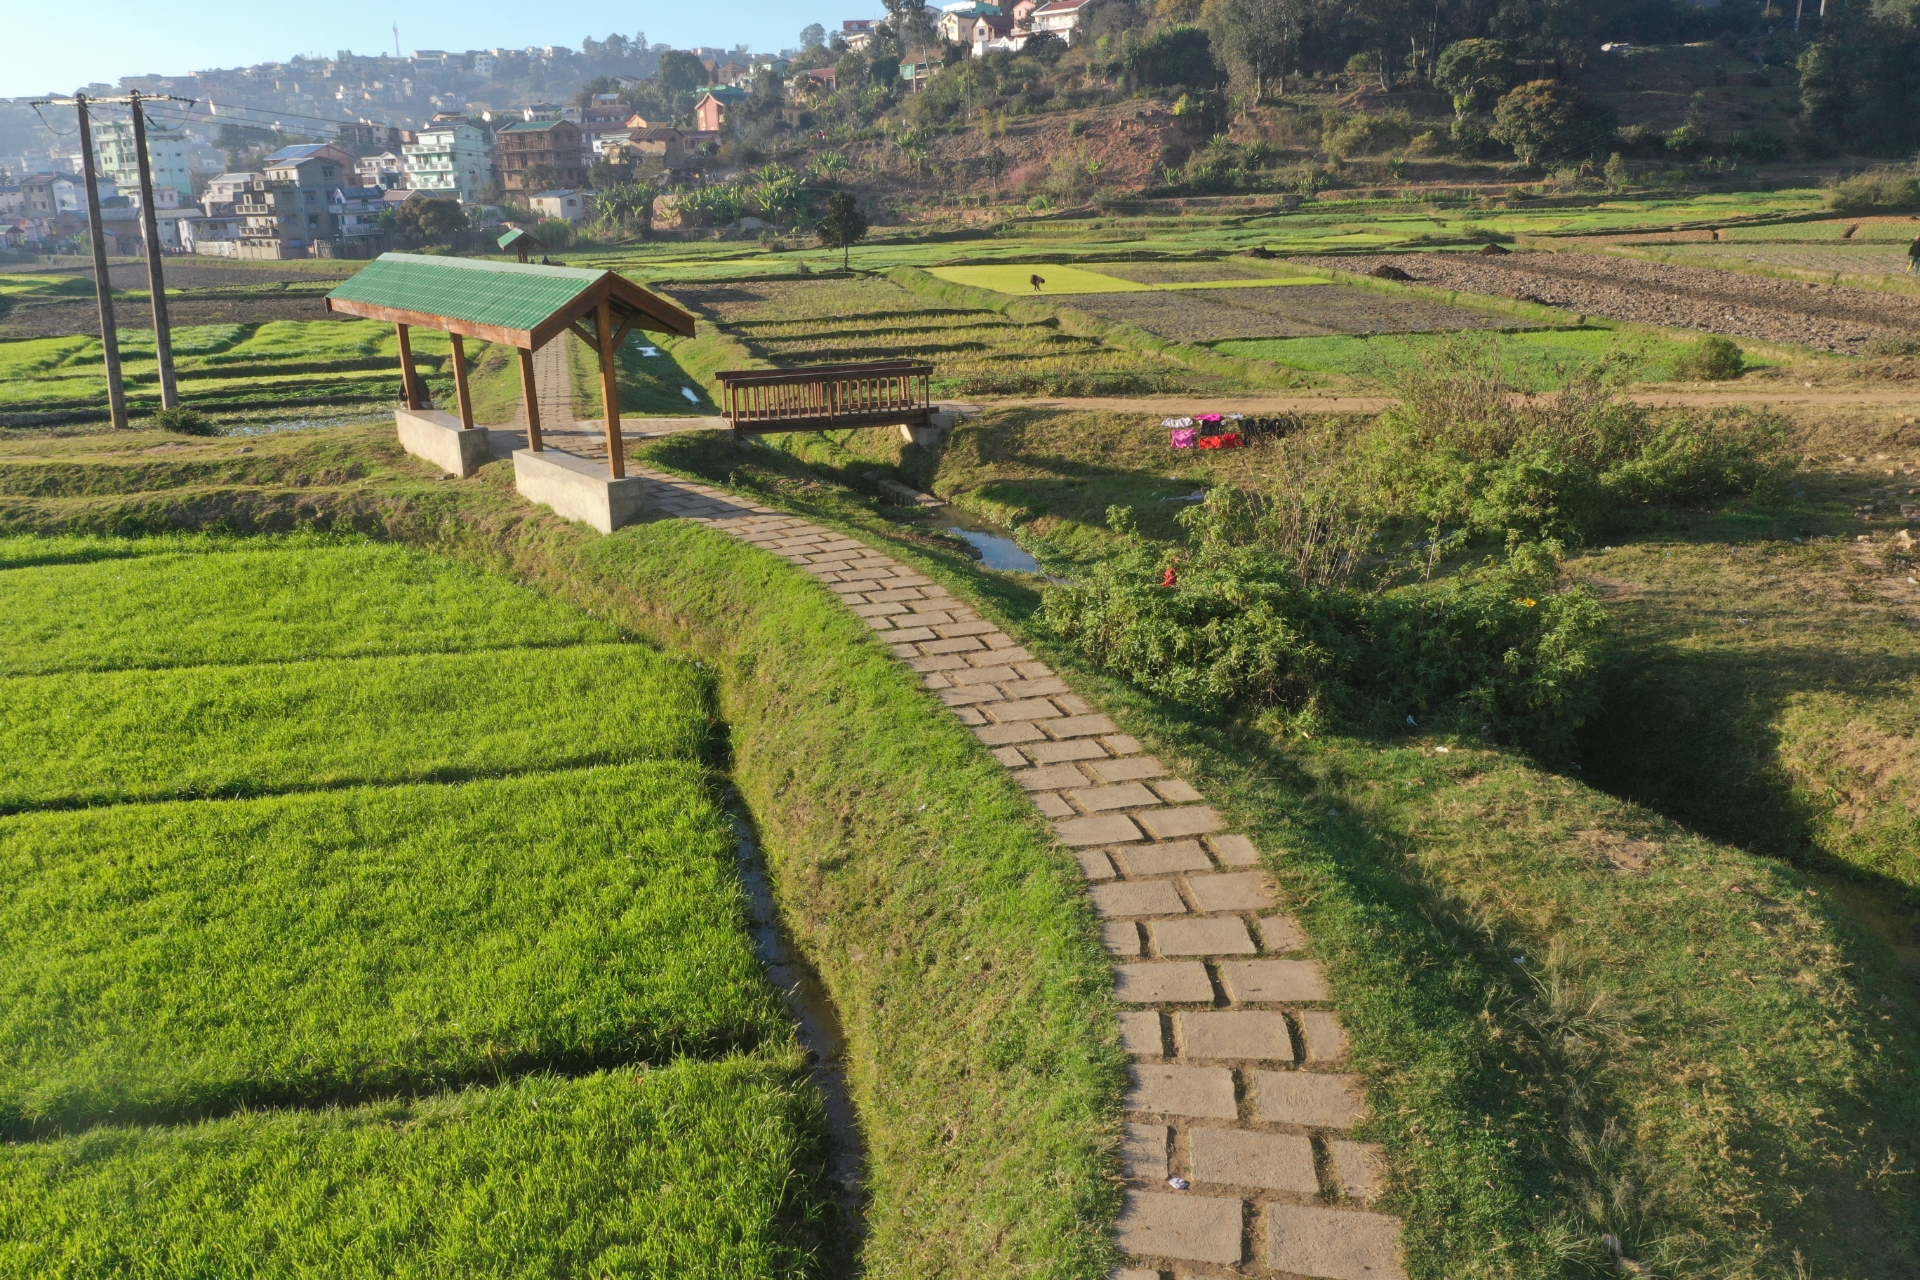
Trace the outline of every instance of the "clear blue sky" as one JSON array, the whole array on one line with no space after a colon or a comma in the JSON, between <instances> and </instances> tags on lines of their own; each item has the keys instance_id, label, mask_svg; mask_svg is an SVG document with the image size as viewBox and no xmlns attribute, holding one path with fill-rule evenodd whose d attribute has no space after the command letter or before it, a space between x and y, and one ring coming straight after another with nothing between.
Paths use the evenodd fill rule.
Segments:
<instances>
[{"instance_id":1,"label":"clear blue sky","mask_svg":"<svg viewBox=\"0 0 1920 1280\"><path fill-rule=\"evenodd\" d=\"M799 29L814 21L835 28L841 19L884 16L880 0L799 0L707 0L703 3L641 4L578 0L560 6L531 0L471 0L449 5L425 5L394 0L321 0L317 3L262 4L255 0L208 0L186 5L148 0L83 0L65 4L25 0L8 4L5 37L0 43L0 97L68 93L85 83L141 74L170 74L288 59L297 54L332 56L340 48L368 54L394 51L393 25L398 23L402 51L563 44L578 48L583 37L645 32L650 42L730 48L742 42L758 52L795 46Z\"/></svg>"}]
</instances>

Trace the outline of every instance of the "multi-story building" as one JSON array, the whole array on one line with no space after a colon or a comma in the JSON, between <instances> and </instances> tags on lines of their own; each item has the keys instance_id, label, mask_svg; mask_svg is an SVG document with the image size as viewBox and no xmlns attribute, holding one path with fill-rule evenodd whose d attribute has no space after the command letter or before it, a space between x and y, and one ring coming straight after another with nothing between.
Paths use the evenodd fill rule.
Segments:
<instances>
[{"instance_id":1,"label":"multi-story building","mask_svg":"<svg viewBox=\"0 0 1920 1280\"><path fill-rule=\"evenodd\" d=\"M1071 45L1088 4L1093 0L1050 0L1033 10L1028 20L1033 34L1052 33Z\"/></svg>"},{"instance_id":2,"label":"multi-story building","mask_svg":"<svg viewBox=\"0 0 1920 1280\"><path fill-rule=\"evenodd\" d=\"M184 133L150 119L146 125L147 154L154 187L172 187L184 201L193 199L193 184L188 139ZM133 127L131 120L108 120L97 125L94 135L99 171L112 178L121 190L135 191L139 189L138 152L134 144Z\"/></svg>"},{"instance_id":3,"label":"multi-story building","mask_svg":"<svg viewBox=\"0 0 1920 1280\"><path fill-rule=\"evenodd\" d=\"M436 122L418 132L416 141L402 146L408 188L440 196L450 195L466 203L475 202L481 190L492 185L492 170L483 130L461 119Z\"/></svg>"},{"instance_id":4,"label":"multi-story building","mask_svg":"<svg viewBox=\"0 0 1920 1280\"><path fill-rule=\"evenodd\" d=\"M362 156L353 163L353 172L359 186L374 186L391 189L403 186L406 179L405 162L401 156L389 150L370 156Z\"/></svg>"},{"instance_id":5,"label":"multi-story building","mask_svg":"<svg viewBox=\"0 0 1920 1280\"><path fill-rule=\"evenodd\" d=\"M503 184L507 190L522 191L580 187L586 185L588 162L579 127L563 118L512 122L498 131L497 138L500 146ZM529 184L529 171L540 170Z\"/></svg>"},{"instance_id":6,"label":"multi-story building","mask_svg":"<svg viewBox=\"0 0 1920 1280\"><path fill-rule=\"evenodd\" d=\"M265 174L254 172L224 173L212 178L202 195L201 204L207 216L215 218L233 216L238 192L266 181Z\"/></svg>"},{"instance_id":7,"label":"multi-story building","mask_svg":"<svg viewBox=\"0 0 1920 1280\"><path fill-rule=\"evenodd\" d=\"M329 143L286 147L266 158L263 181L234 191L234 214L242 218L238 256L244 258L301 258L315 255L314 244L334 239L336 228L330 206L330 193L348 179L352 171L352 157Z\"/></svg>"}]
</instances>

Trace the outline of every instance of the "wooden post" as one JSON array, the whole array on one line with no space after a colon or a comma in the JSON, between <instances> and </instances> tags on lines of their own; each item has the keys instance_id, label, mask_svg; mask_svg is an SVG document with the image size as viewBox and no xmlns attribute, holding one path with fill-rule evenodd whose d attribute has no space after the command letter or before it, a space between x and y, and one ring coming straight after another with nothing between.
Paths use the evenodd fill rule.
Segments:
<instances>
[{"instance_id":1,"label":"wooden post","mask_svg":"<svg viewBox=\"0 0 1920 1280\"><path fill-rule=\"evenodd\" d=\"M610 476L616 480L625 476L623 444L620 432L617 379L615 373L613 339L614 333L610 302L603 298L598 305L596 319Z\"/></svg>"},{"instance_id":2,"label":"wooden post","mask_svg":"<svg viewBox=\"0 0 1920 1280\"><path fill-rule=\"evenodd\" d=\"M126 429L129 425L105 244L102 217L95 170L87 95L76 94L79 140L91 245L94 264L104 370L106 375L111 424L116 429Z\"/></svg>"},{"instance_id":3,"label":"wooden post","mask_svg":"<svg viewBox=\"0 0 1920 1280\"><path fill-rule=\"evenodd\" d=\"M147 148L144 116L140 94L136 91L131 96L131 115L142 203L143 237L148 265L151 306L155 335L156 355L163 409L173 409L179 406L160 246L151 169Z\"/></svg>"},{"instance_id":4,"label":"wooden post","mask_svg":"<svg viewBox=\"0 0 1920 1280\"><path fill-rule=\"evenodd\" d=\"M534 452L543 452L540 417L532 350L521 348L518 352L524 403L528 428L529 449Z\"/></svg>"},{"instance_id":5,"label":"wooden post","mask_svg":"<svg viewBox=\"0 0 1920 1280\"><path fill-rule=\"evenodd\" d=\"M455 381L457 407L463 431L475 426L473 415L467 373L465 367L463 337L458 333L449 333Z\"/></svg>"},{"instance_id":6,"label":"wooden post","mask_svg":"<svg viewBox=\"0 0 1920 1280\"><path fill-rule=\"evenodd\" d=\"M408 325L396 322L396 330L403 383L402 400L407 409L418 409L422 407L417 392L416 376L411 351Z\"/></svg>"}]
</instances>

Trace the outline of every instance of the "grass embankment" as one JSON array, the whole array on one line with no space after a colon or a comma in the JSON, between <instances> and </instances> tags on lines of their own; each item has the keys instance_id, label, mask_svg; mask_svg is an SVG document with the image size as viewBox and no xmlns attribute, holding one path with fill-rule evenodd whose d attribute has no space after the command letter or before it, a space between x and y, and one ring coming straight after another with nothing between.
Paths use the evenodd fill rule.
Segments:
<instances>
[{"instance_id":1,"label":"grass embankment","mask_svg":"<svg viewBox=\"0 0 1920 1280\"><path fill-rule=\"evenodd\" d=\"M1024 796L957 721L930 711L924 690L831 595L781 561L713 532L676 522L631 528L606 539L533 510L511 497L509 470L489 466L471 484L449 485L400 455L387 428L261 439L245 484L211 481L231 459L231 442L196 443L174 457L151 491L125 491L142 440L47 441L73 486L62 497L34 470L37 497L0 499L0 523L57 532L224 522L236 528L278 527L324 511L326 521L380 529L531 581L613 623L697 656L715 671L733 781L757 822L785 923L833 997L847 1035L849 1075L868 1152L865 1266L867 1274L1098 1277L1110 1270L1118 1098L1124 1086L1106 958L1074 864L1058 852ZM114 491L92 496L84 476L90 449L100 451ZM335 484L314 488L324 458Z\"/></svg>"},{"instance_id":2,"label":"grass embankment","mask_svg":"<svg viewBox=\"0 0 1920 1280\"><path fill-rule=\"evenodd\" d=\"M1330 973L1378 1114L1366 1132L1387 1145L1394 1172L1391 1208L1407 1216L1410 1271L1417 1277L1571 1276L1607 1271L1606 1232L1652 1274L1906 1277L1920 1262L1912 1168L1920 1153L1920 988L1884 940L1863 927L1829 887L1792 867L1497 747L1424 735L1274 734L1253 717L1205 717L1092 671L1038 628L1032 579L981 572L923 537L898 537L894 550L984 604L1256 837ZM1105 486L1135 453L1134 437L1077 414L1070 429L1034 433L1004 455L1056 477L1022 491L1030 514L1094 506L1077 488ZM771 450L747 464L684 439L660 445L654 456L751 486L817 517L885 540L890 526L865 503ZM964 477L974 462L964 447L903 457L878 432L837 442L839 465L854 473L895 452L910 479L940 490L950 458Z\"/></svg>"},{"instance_id":3,"label":"grass embankment","mask_svg":"<svg viewBox=\"0 0 1920 1280\"><path fill-rule=\"evenodd\" d=\"M0 820L0 1127L11 1141L0 1154L0 1275L79 1275L192 1267L207 1274L522 1273L797 1275L818 1261L822 1117L783 1012L752 951L729 823L714 785L709 691L697 670L617 640L613 626L499 580L400 548L330 541L0 539L0 595L11 623L3 666L58 673L0 677L5 705L51 721L14 718L15 749L43 755L13 778L13 804L370 784L311 793L15 813ZM401 785L436 757L494 777L452 785ZM474 667L485 661L552 666L556 677L481 679ZM621 695L589 697L587 666L628 685ZM617 764L572 769L570 737Z\"/></svg>"}]
</instances>

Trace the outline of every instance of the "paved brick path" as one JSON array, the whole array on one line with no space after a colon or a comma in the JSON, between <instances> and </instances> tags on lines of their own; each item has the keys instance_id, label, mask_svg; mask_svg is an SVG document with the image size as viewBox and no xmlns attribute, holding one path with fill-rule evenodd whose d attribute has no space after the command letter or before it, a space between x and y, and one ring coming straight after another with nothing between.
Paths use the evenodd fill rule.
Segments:
<instances>
[{"instance_id":1,"label":"paved brick path","mask_svg":"<svg viewBox=\"0 0 1920 1280\"><path fill-rule=\"evenodd\" d=\"M1134 1058L1122 1160L1128 1188L1116 1239L1129 1259L1114 1280L1283 1275L1343 1280L1404 1280L1397 1219L1367 1209L1379 1194L1379 1149L1346 1136L1367 1108L1360 1076L1346 1073L1347 1037L1300 927L1284 912L1251 840L1232 831L1199 791L1170 771L1010 637L934 582L860 541L715 489L638 466L651 511L701 522L779 555L823 582L875 631L1014 776L1080 863L1112 956L1124 1047ZM543 350L542 399L564 397L568 373L556 341ZM582 422L562 447L603 454Z\"/></svg>"},{"instance_id":2,"label":"paved brick path","mask_svg":"<svg viewBox=\"0 0 1920 1280\"><path fill-rule=\"evenodd\" d=\"M1346 1137L1366 1108L1360 1078L1342 1071L1348 1044L1318 963L1304 956L1305 936L1280 905L1251 840L1233 832L1196 789L1173 774L1016 642L933 581L855 539L711 488L636 467L655 510L710 525L789 560L839 595L1013 773L1081 864L1113 958L1123 1040L1134 1061L1124 1152L1128 1191L1117 1240L1130 1259L1119 1280L1282 1273L1339 1280L1392 1280L1401 1276L1398 1220L1366 1209L1378 1193L1378 1149Z\"/></svg>"}]
</instances>

